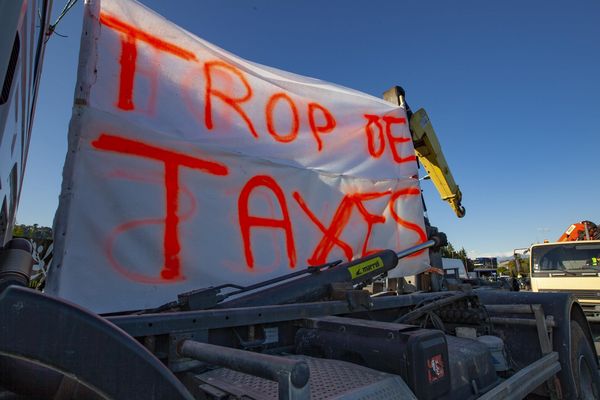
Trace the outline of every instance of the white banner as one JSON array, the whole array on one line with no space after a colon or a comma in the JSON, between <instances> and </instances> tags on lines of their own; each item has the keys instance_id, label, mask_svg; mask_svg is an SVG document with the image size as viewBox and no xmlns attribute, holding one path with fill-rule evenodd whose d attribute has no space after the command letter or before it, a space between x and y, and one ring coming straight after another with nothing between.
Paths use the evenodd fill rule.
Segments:
<instances>
[{"instance_id":1,"label":"white banner","mask_svg":"<svg viewBox=\"0 0 600 400\"><path fill-rule=\"evenodd\" d=\"M46 290L101 313L154 307L175 299L180 292L226 283L249 284L336 259L351 260L383 248L403 249L426 240L415 157L404 109L357 91L248 62L196 37L135 2L104 0L86 5L77 86L60 202L55 222L55 257ZM426 253L403 261L394 275L411 275L428 267Z\"/></svg>"}]
</instances>

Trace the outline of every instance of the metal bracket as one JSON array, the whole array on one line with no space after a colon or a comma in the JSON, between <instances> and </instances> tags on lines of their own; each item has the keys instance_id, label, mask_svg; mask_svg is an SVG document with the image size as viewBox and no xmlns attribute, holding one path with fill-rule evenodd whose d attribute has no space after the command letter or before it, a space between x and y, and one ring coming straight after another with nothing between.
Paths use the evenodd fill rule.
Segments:
<instances>
[{"instance_id":1,"label":"metal bracket","mask_svg":"<svg viewBox=\"0 0 600 400\"><path fill-rule=\"evenodd\" d=\"M544 357L552 353L553 349L551 340L553 327L556 327L553 316L546 317L541 304L513 304L511 305L487 305L486 308L490 311L500 313L529 314L533 314L534 319L492 317L491 320L495 323L533 326L536 328L541 351ZM563 398L560 387L560 383L555 373L546 380L546 386L552 400Z\"/></svg>"},{"instance_id":2,"label":"metal bracket","mask_svg":"<svg viewBox=\"0 0 600 400\"><path fill-rule=\"evenodd\" d=\"M204 342L208 341L208 330L200 330L194 332L174 333L169 335L169 345L168 362L167 364L170 370L174 372L179 372L195 368L202 365L202 362L188 357L182 357L177 349L178 343L179 343L185 340L194 340Z\"/></svg>"}]
</instances>

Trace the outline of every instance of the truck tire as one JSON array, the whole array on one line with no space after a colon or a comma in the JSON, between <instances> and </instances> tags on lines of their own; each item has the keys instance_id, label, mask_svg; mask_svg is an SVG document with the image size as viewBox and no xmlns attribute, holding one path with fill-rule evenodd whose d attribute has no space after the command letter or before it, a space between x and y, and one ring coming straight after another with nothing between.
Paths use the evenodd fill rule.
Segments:
<instances>
[{"instance_id":1,"label":"truck tire","mask_svg":"<svg viewBox=\"0 0 600 400\"><path fill-rule=\"evenodd\" d=\"M594 354L585 334L579 323L575 321L571 321L571 364L577 397L576 398L582 400L592 400L600 398L600 388L598 383L600 379L598 375L598 368Z\"/></svg>"}]
</instances>

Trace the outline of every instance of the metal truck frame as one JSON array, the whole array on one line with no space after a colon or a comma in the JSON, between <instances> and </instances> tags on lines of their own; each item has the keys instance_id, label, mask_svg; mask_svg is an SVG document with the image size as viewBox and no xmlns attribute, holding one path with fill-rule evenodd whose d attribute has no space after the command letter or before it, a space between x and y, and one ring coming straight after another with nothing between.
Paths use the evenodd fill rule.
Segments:
<instances>
[{"instance_id":1,"label":"metal truck frame","mask_svg":"<svg viewBox=\"0 0 600 400\"><path fill-rule=\"evenodd\" d=\"M291 359L272 355L288 353L293 349L295 335L300 328L325 317L342 316L336 321L340 327L356 325L357 319L378 326L374 321L386 321L408 312L423 301L440 298L440 292L374 298L369 306L355 306L343 300L295 304L176 312L164 314L125 315L101 317L62 300L13 286L0 295L0 312L3 318L0 340L0 352L3 356L4 381L9 380L13 389L30 394L77 397L92 392L108 398L227 398L223 386L193 371L210 364L277 382L279 399L308 399L312 376L325 373L322 369L308 368L300 362L285 363ZM493 333L503 337L514 364L523 367L493 388L480 387L474 382L469 398L494 399L521 398L537 390L553 398L595 398L598 387L597 369L582 369L580 362L596 362L583 312L571 296L563 294L542 294L481 291L477 296L488 312L494 327ZM352 393L360 390L346 382L337 390L351 398L363 398ZM264 393L256 397L249 386L245 394L250 398L273 398ZM584 338L575 337L573 326L584 331ZM461 292L446 292L443 299L465 294ZM400 391L397 381L381 383ZM41 382L49 382L36 392L34 382ZM383 326L382 331L393 335L393 327ZM364 391L382 389L373 383ZM413 396L406 386L403 396ZM40 374L40 366L49 369ZM236 395L233 387L229 395ZM457 398L448 393L446 398Z\"/></svg>"},{"instance_id":2,"label":"metal truck frame","mask_svg":"<svg viewBox=\"0 0 600 400\"><path fill-rule=\"evenodd\" d=\"M400 258L442 243L437 238L396 254L388 250L345 264L334 263L292 274L289 278L241 289L230 301L221 288L210 288L182 294L178 300L159 309L100 316L67 301L14 285L0 293L0 365L3 371L0 385L14 393L49 398L121 398L218 399L241 398L266 399L300 399L319 398L520 399L532 393L556 399L597 399L600 387L597 358L583 310L571 295L559 293L530 293L477 289L374 297L355 288L392 268ZM478 335L499 337L506 347L498 354L474 339ZM380 263L374 269L366 266Z\"/></svg>"}]
</instances>

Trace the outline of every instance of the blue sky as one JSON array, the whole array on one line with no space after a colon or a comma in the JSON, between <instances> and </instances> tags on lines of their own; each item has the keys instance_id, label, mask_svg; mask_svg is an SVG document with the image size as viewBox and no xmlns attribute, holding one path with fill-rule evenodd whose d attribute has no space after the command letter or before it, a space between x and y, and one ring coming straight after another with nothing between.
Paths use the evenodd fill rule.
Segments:
<instances>
[{"instance_id":1,"label":"blue sky","mask_svg":"<svg viewBox=\"0 0 600 400\"><path fill-rule=\"evenodd\" d=\"M249 60L357 89L378 96L395 84L405 87L411 108L425 107L435 127L447 159L463 193L467 216L457 220L449 206L442 202L430 181L423 183L430 221L446 233L455 247L465 247L471 256L502 255L544 239L555 239L573 222L588 219L599 223L600 179L600 2L589 0L567 3L563 1L365 1L185 0L174 1L142 0L144 4L198 36ZM67 38L55 35L48 44L28 163L17 222L50 226L58 203L76 73L83 4L81 0L56 29ZM60 11L64 1L54 0L54 15Z\"/></svg>"}]
</instances>

